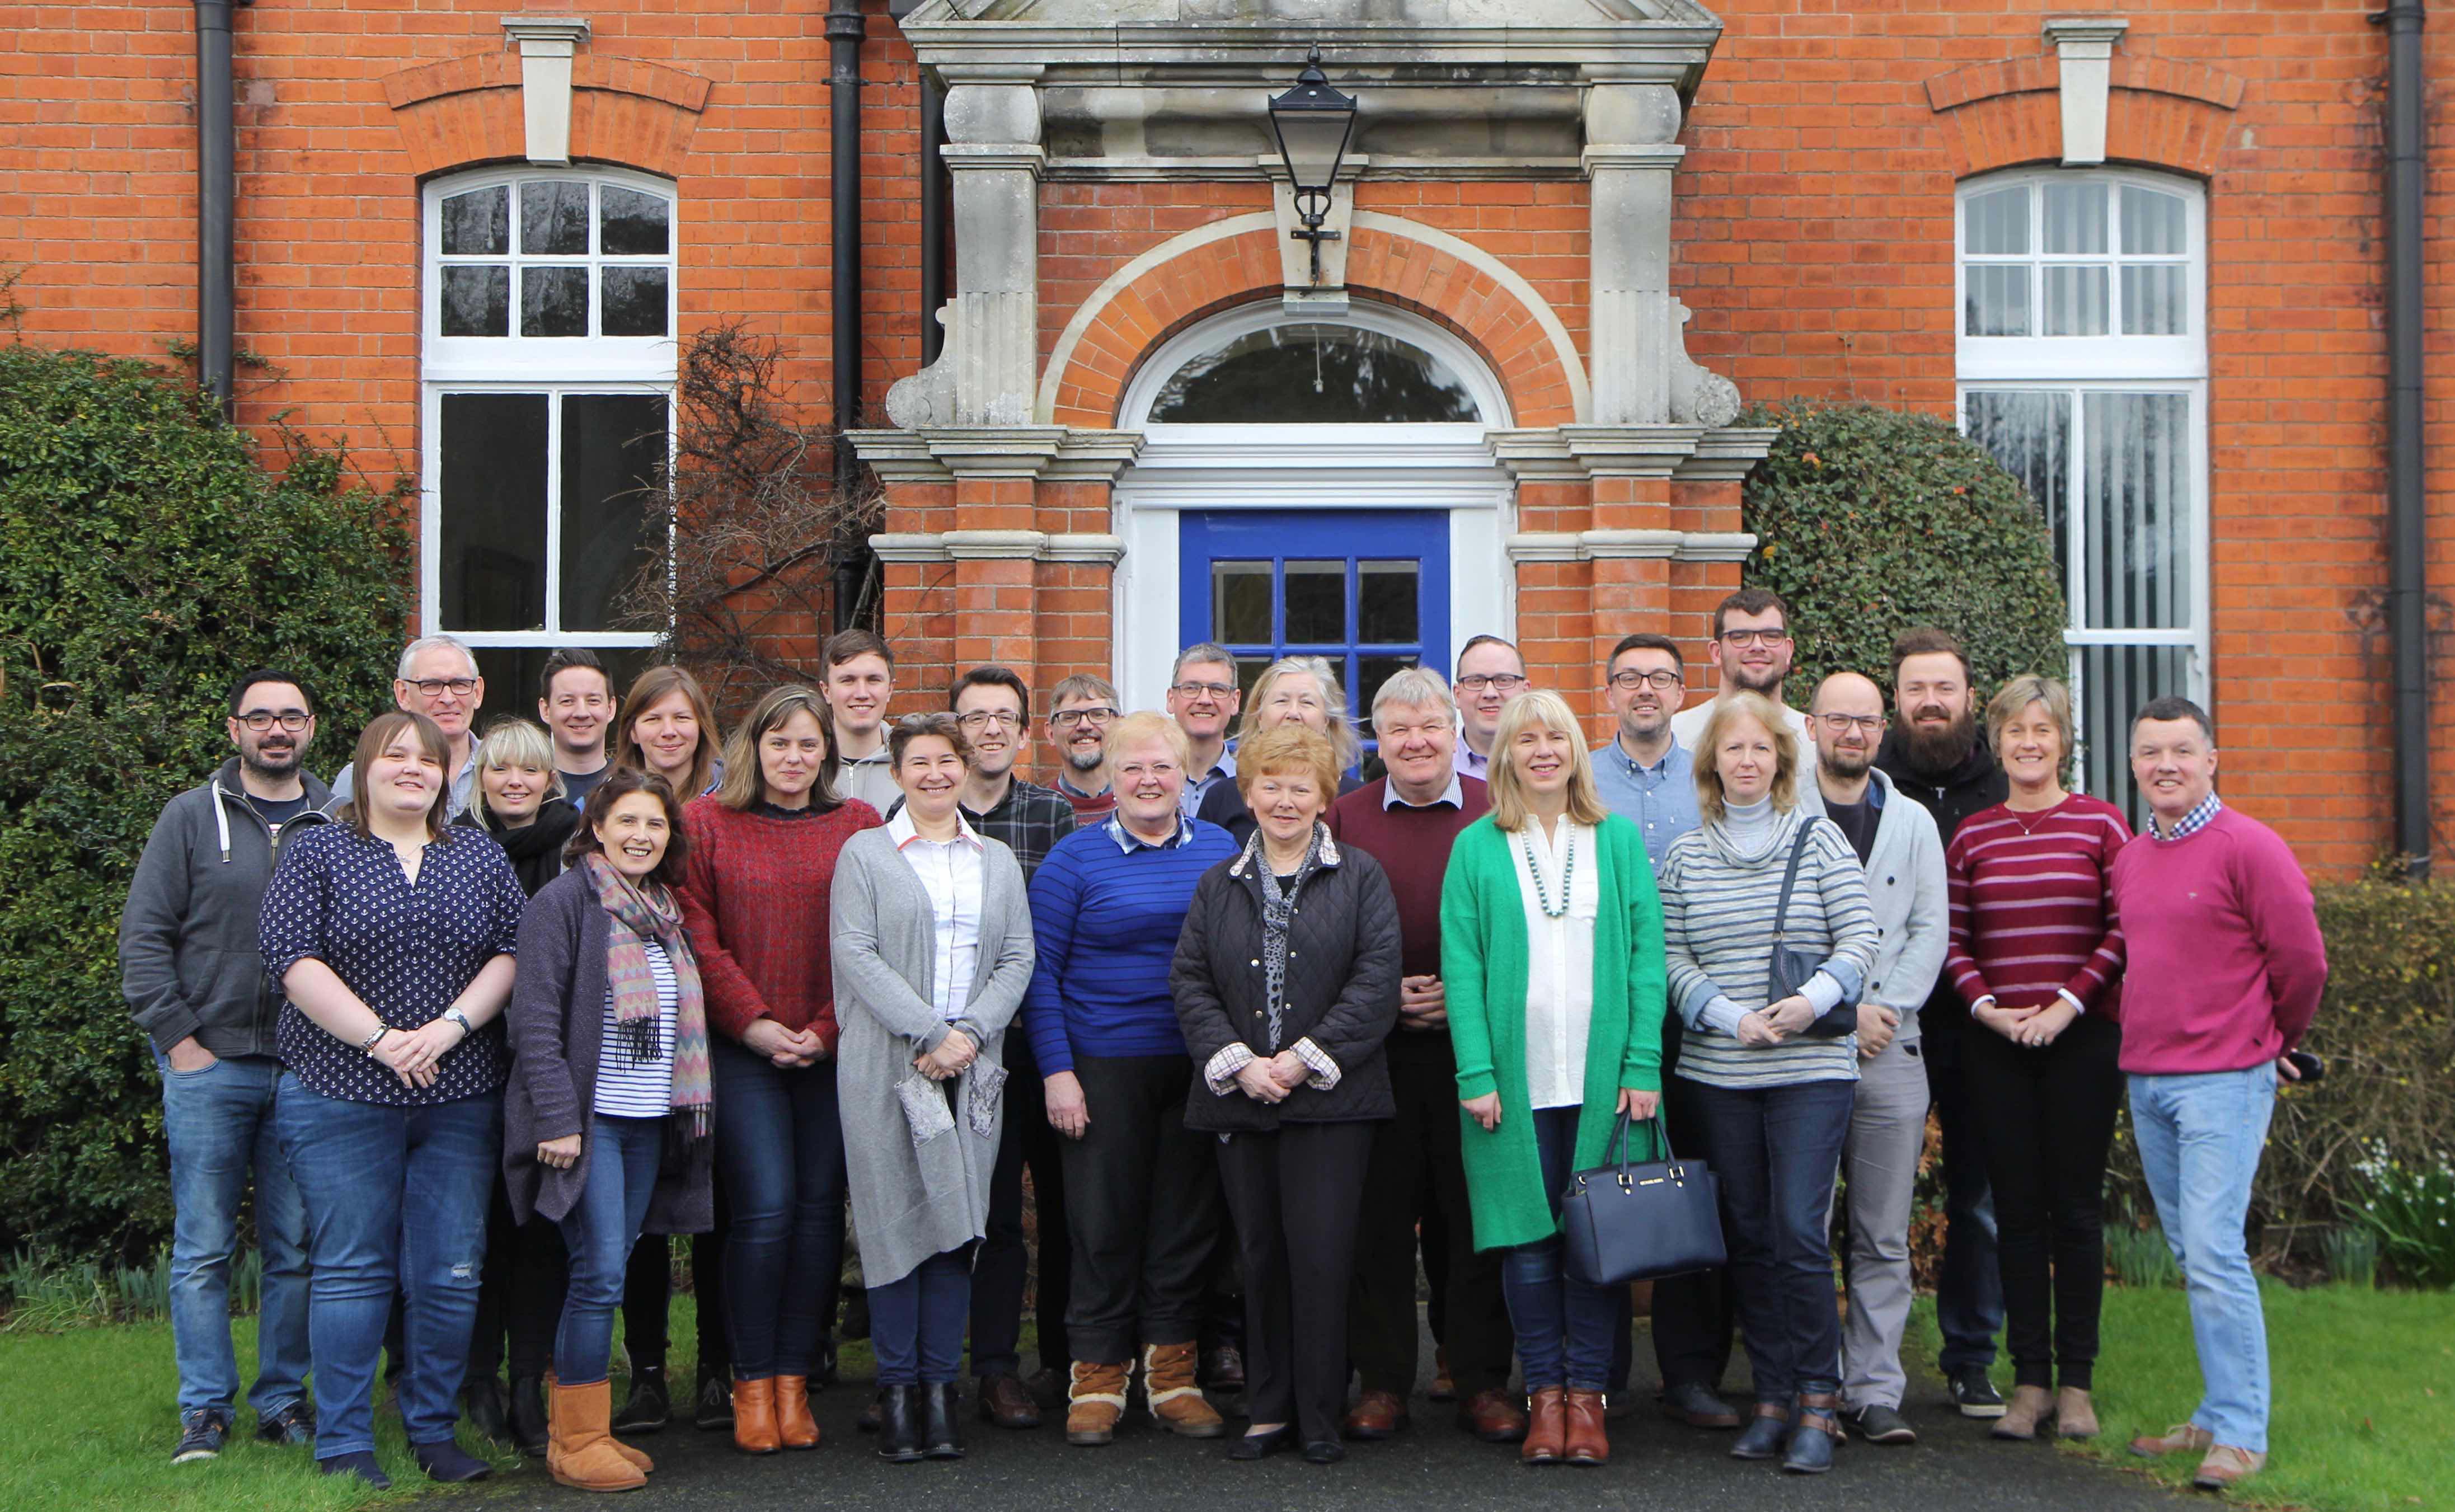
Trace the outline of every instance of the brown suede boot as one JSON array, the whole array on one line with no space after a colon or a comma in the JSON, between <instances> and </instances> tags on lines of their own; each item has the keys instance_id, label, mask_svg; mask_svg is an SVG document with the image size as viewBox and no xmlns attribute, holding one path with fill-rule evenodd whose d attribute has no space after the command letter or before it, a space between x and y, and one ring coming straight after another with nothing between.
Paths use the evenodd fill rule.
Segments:
<instances>
[{"instance_id":1,"label":"brown suede boot","mask_svg":"<svg viewBox=\"0 0 2455 1512\"><path fill-rule=\"evenodd\" d=\"M779 1375L775 1380L775 1406L779 1441L781 1447L798 1450L815 1450L821 1443L821 1431L808 1408L807 1377Z\"/></svg>"},{"instance_id":2,"label":"brown suede boot","mask_svg":"<svg viewBox=\"0 0 2455 1512\"><path fill-rule=\"evenodd\" d=\"M654 1473L656 1466L650 1456L614 1437L609 1427L608 1442L616 1452L644 1474ZM548 1421L550 1425L553 1418L552 1394L558 1387L558 1381L556 1372L550 1365L543 1376L543 1382L548 1395Z\"/></svg>"},{"instance_id":3,"label":"brown suede boot","mask_svg":"<svg viewBox=\"0 0 2455 1512\"><path fill-rule=\"evenodd\" d=\"M772 1377L754 1381L739 1380L733 1383L734 1437L737 1447L746 1453L761 1455L778 1452L781 1444L776 1408L776 1382Z\"/></svg>"},{"instance_id":4,"label":"brown suede boot","mask_svg":"<svg viewBox=\"0 0 2455 1512\"><path fill-rule=\"evenodd\" d=\"M2059 1439L2080 1441L2095 1437L2100 1429L2090 1393L2087 1389L2065 1386L2059 1391L2055 1404L2054 1431Z\"/></svg>"},{"instance_id":5,"label":"brown suede boot","mask_svg":"<svg viewBox=\"0 0 2455 1512\"><path fill-rule=\"evenodd\" d=\"M1601 1466L1608 1462L1610 1453L1606 1429L1606 1406L1604 1394L1596 1391L1572 1390L1566 1393L1564 1408L1564 1457L1569 1464L1580 1466Z\"/></svg>"},{"instance_id":6,"label":"brown suede boot","mask_svg":"<svg viewBox=\"0 0 2455 1512\"><path fill-rule=\"evenodd\" d=\"M2051 1405L2049 1394L2043 1386L2020 1385L2016 1387L2006 1412L1992 1427L1991 1434L1995 1439L2022 1441L2033 1441Z\"/></svg>"},{"instance_id":7,"label":"brown suede boot","mask_svg":"<svg viewBox=\"0 0 2455 1512\"><path fill-rule=\"evenodd\" d=\"M1077 1361L1071 1363L1065 1433L1068 1443L1088 1446L1106 1445L1113 1441L1114 1431L1125 1411L1131 1366L1129 1362L1109 1363Z\"/></svg>"},{"instance_id":8,"label":"brown suede boot","mask_svg":"<svg viewBox=\"0 0 2455 1512\"><path fill-rule=\"evenodd\" d=\"M1529 1423L1520 1450L1521 1463L1532 1465L1558 1463L1566 1452L1566 1390L1560 1386L1545 1386L1534 1391L1529 1401Z\"/></svg>"},{"instance_id":9,"label":"brown suede boot","mask_svg":"<svg viewBox=\"0 0 2455 1512\"><path fill-rule=\"evenodd\" d=\"M585 1491L615 1492L637 1489L646 1484L646 1474L617 1451L608 1428L611 1410L611 1381L600 1381L582 1386L554 1386L547 1464L554 1481Z\"/></svg>"},{"instance_id":10,"label":"brown suede boot","mask_svg":"<svg viewBox=\"0 0 2455 1512\"><path fill-rule=\"evenodd\" d=\"M1196 1382L1197 1345L1190 1341L1175 1344L1144 1346L1143 1362L1146 1394L1153 1418L1174 1434L1194 1439L1214 1439L1226 1435L1227 1425L1220 1414L1208 1404Z\"/></svg>"}]
</instances>

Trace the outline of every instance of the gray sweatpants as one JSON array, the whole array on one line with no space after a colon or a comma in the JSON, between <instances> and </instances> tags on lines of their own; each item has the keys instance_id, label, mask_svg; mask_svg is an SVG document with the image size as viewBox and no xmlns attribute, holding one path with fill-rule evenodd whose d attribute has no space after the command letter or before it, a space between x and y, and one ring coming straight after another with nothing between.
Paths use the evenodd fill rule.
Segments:
<instances>
[{"instance_id":1,"label":"gray sweatpants","mask_svg":"<svg viewBox=\"0 0 2455 1512\"><path fill-rule=\"evenodd\" d=\"M1898 1409L1906 1384L1899 1355L1914 1296L1908 1237L1918 1160L1923 1148L1929 1090L1919 1044L1896 1038L1880 1056L1860 1061L1860 1080L1842 1156L1850 1233L1845 1273L1849 1306L1843 1337L1844 1407L1852 1412L1876 1403ZM1916 1033L1915 1014L1906 1018L1902 1030Z\"/></svg>"}]
</instances>

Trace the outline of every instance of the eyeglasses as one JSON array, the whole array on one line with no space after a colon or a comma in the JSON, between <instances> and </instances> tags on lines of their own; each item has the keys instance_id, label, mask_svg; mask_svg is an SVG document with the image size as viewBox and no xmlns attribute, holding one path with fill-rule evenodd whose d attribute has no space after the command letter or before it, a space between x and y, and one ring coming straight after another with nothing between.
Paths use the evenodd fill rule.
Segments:
<instances>
[{"instance_id":1,"label":"eyeglasses","mask_svg":"<svg viewBox=\"0 0 2455 1512\"><path fill-rule=\"evenodd\" d=\"M1839 714L1824 714L1816 716L1829 730L1836 734L1845 734L1854 728L1871 736L1878 732L1886 722L1883 715L1854 716Z\"/></svg>"},{"instance_id":2,"label":"eyeglasses","mask_svg":"<svg viewBox=\"0 0 2455 1512\"><path fill-rule=\"evenodd\" d=\"M274 713L258 711L235 716L236 720L253 733L264 734L277 723L286 733L302 733L312 721L313 716L296 710Z\"/></svg>"},{"instance_id":3,"label":"eyeglasses","mask_svg":"<svg viewBox=\"0 0 2455 1512\"><path fill-rule=\"evenodd\" d=\"M478 686L478 679L466 677L444 679L402 680L410 687L414 689L423 697L431 699L448 694L457 697L469 697Z\"/></svg>"},{"instance_id":4,"label":"eyeglasses","mask_svg":"<svg viewBox=\"0 0 2455 1512\"><path fill-rule=\"evenodd\" d=\"M984 729L994 726L1010 730L1019 728L1023 722L1021 715L1000 710L977 710L963 714L958 718L959 727L968 731Z\"/></svg>"},{"instance_id":5,"label":"eyeglasses","mask_svg":"<svg viewBox=\"0 0 2455 1512\"><path fill-rule=\"evenodd\" d=\"M1641 672L1631 669L1613 674L1609 679L1611 686L1624 692L1633 692L1642 686L1649 686L1657 691L1666 692L1681 686L1684 679L1679 672L1665 670Z\"/></svg>"},{"instance_id":6,"label":"eyeglasses","mask_svg":"<svg viewBox=\"0 0 2455 1512\"><path fill-rule=\"evenodd\" d=\"M1049 716L1051 725L1063 728L1069 728L1086 725L1105 725L1116 718L1117 711L1110 706L1090 706L1082 708L1055 711Z\"/></svg>"},{"instance_id":7,"label":"eyeglasses","mask_svg":"<svg viewBox=\"0 0 2455 1512\"><path fill-rule=\"evenodd\" d=\"M1235 684L1226 683L1187 681L1172 685L1170 692L1189 701L1206 696L1224 698L1233 696L1239 691Z\"/></svg>"},{"instance_id":8,"label":"eyeglasses","mask_svg":"<svg viewBox=\"0 0 2455 1512\"><path fill-rule=\"evenodd\" d=\"M1471 675L1459 677L1456 681L1456 687L1460 692L1478 693L1491 689L1506 692L1525 686L1530 680L1525 675L1500 674L1496 675Z\"/></svg>"},{"instance_id":9,"label":"eyeglasses","mask_svg":"<svg viewBox=\"0 0 2455 1512\"><path fill-rule=\"evenodd\" d=\"M1732 649L1742 649L1753 644L1774 647L1789 641L1790 637L1785 628L1749 630L1725 630L1718 637L1724 645Z\"/></svg>"}]
</instances>

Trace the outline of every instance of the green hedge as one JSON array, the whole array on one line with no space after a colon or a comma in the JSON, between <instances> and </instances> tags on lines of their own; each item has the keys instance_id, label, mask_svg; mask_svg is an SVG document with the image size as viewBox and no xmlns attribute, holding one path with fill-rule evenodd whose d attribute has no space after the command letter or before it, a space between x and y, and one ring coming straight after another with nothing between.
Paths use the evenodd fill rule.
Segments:
<instances>
[{"instance_id":1,"label":"green hedge","mask_svg":"<svg viewBox=\"0 0 2455 1512\"><path fill-rule=\"evenodd\" d=\"M229 754L221 703L233 674L261 663L295 669L320 701L319 739L308 764L322 774L338 767L364 718L389 704L389 675L408 620L408 539L397 519L399 496L346 484L343 459L291 438L280 472L259 467L252 435L225 425L190 385L141 363L18 345L0 348L0 1141L10 1171L0 1189L0 1251L38 1243L68 1252L149 1256L170 1226L155 1071L118 993L114 935L130 874L156 814L172 796L204 779Z\"/></svg>"},{"instance_id":2,"label":"green hedge","mask_svg":"<svg viewBox=\"0 0 2455 1512\"><path fill-rule=\"evenodd\" d=\"M1964 641L1980 696L2013 675L2031 672L2065 675L2065 607L2053 548L2042 515L2020 483L1944 420L1861 405L1754 409L1739 423L1778 428L1773 447L1743 486L1743 524L1760 541L1741 571L1745 583L1774 590L1791 604L1797 635L1792 699L1800 706L1818 680L1835 670L1859 670L1889 689L1891 642L1899 630L1916 625L1939 625Z\"/></svg>"}]
</instances>

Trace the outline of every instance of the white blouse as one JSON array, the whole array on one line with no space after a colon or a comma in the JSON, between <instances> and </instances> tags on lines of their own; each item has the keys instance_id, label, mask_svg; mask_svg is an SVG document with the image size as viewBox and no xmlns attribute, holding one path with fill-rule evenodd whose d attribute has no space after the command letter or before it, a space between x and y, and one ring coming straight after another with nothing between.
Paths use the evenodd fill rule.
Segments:
<instances>
[{"instance_id":1,"label":"white blouse","mask_svg":"<svg viewBox=\"0 0 2455 1512\"><path fill-rule=\"evenodd\" d=\"M1556 849L1538 819L1508 837L1524 909L1530 947L1525 1038L1529 1095L1534 1110L1583 1104L1585 1063L1593 995L1593 959L1599 903L1597 831L1563 818ZM1548 916L1540 898L1546 895L1557 907L1565 890L1569 906L1560 917Z\"/></svg>"},{"instance_id":2,"label":"white blouse","mask_svg":"<svg viewBox=\"0 0 2455 1512\"><path fill-rule=\"evenodd\" d=\"M983 842L958 811L958 837L945 842L932 841L919 836L906 808L885 826L892 841L918 876L931 900L935 922L935 954L931 979L933 1006L943 1020L951 1022L964 1016L978 962L984 873Z\"/></svg>"}]
</instances>

